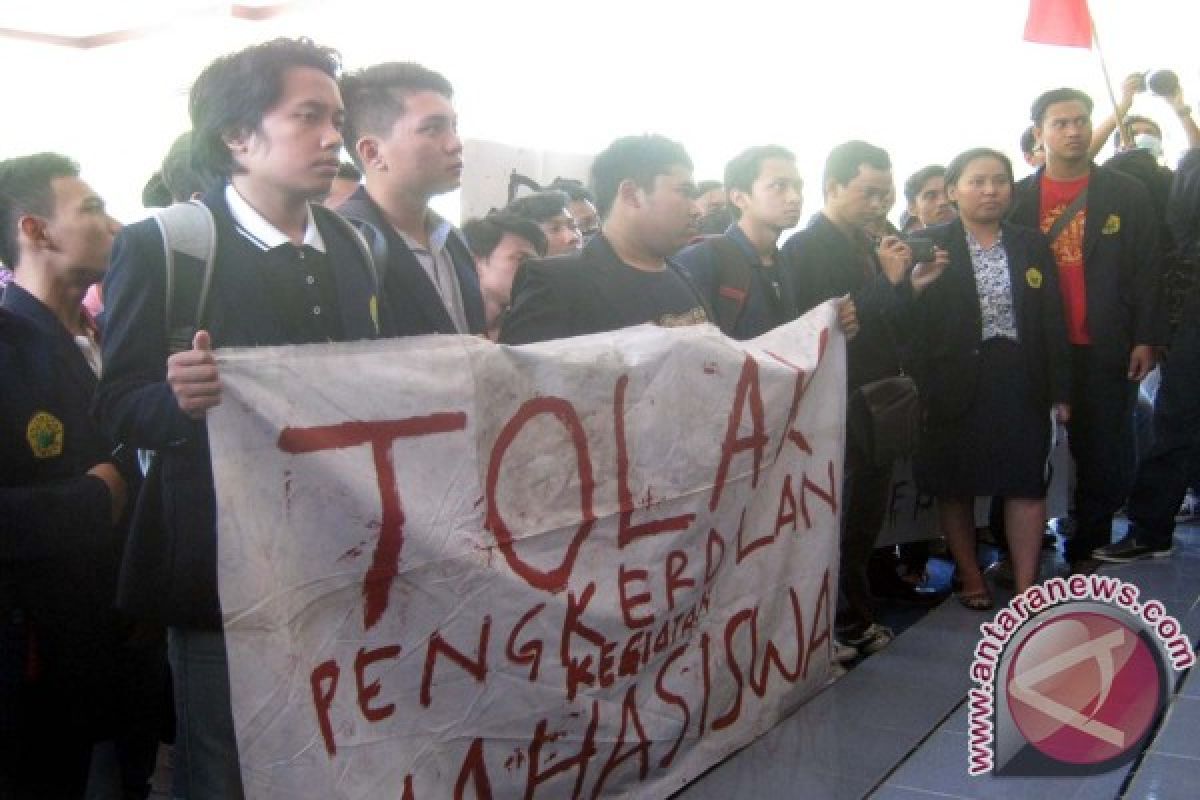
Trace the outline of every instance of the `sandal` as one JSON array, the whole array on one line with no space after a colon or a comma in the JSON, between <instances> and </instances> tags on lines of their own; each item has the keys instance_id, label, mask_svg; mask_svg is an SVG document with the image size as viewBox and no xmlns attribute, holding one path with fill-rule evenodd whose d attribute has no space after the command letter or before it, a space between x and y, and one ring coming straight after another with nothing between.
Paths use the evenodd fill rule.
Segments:
<instances>
[{"instance_id":1,"label":"sandal","mask_svg":"<svg viewBox=\"0 0 1200 800\"><path fill-rule=\"evenodd\" d=\"M989 591L985 588L975 592L968 593L960 591L955 593L955 596L961 605L970 610L982 612L990 610L994 608L994 601Z\"/></svg>"}]
</instances>

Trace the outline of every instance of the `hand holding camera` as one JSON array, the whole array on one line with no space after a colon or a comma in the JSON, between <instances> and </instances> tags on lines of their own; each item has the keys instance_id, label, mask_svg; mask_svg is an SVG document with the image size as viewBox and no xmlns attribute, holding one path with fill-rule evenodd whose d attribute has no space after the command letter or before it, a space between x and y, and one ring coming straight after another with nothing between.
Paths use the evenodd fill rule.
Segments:
<instances>
[{"instance_id":1,"label":"hand holding camera","mask_svg":"<svg viewBox=\"0 0 1200 800\"><path fill-rule=\"evenodd\" d=\"M950 255L948 251L934 246L932 241L927 240L931 249L930 258L923 260L919 260L909 277L914 293L919 294L940 278L950 264Z\"/></svg>"},{"instance_id":2,"label":"hand holding camera","mask_svg":"<svg viewBox=\"0 0 1200 800\"><path fill-rule=\"evenodd\" d=\"M913 262L911 250L902 237L888 235L882 239L877 249L877 254L884 273L888 280L893 284L899 284L904 278L909 268Z\"/></svg>"},{"instance_id":3,"label":"hand holding camera","mask_svg":"<svg viewBox=\"0 0 1200 800\"><path fill-rule=\"evenodd\" d=\"M932 240L927 237L922 236L918 233L902 237L912 253L912 259L914 263L932 262L935 257L935 248Z\"/></svg>"},{"instance_id":4,"label":"hand holding camera","mask_svg":"<svg viewBox=\"0 0 1200 800\"><path fill-rule=\"evenodd\" d=\"M1161 69L1144 73L1136 73L1128 77L1123 85L1123 107L1126 112L1129 106L1124 103L1126 96L1132 102L1132 95L1125 92L1131 87L1136 92L1148 91L1158 97L1165 99L1178 113L1187 108L1183 102L1181 85L1178 76L1173 70Z\"/></svg>"}]
</instances>

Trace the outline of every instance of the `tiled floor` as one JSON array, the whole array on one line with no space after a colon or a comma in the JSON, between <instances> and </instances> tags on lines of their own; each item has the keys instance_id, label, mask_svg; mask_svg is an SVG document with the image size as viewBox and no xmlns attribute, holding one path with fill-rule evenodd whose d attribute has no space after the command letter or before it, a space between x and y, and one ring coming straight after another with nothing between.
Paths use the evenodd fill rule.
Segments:
<instances>
[{"instance_id":1,"label":"tiled floor","mask_svg":"<svg viewBox=\"0 0 1200 800\"><path fill-rule=\"evenodd\" d=\"M978 625L992 616L967 611L952 600L924 615L898 611L887 621L905 630L886 650L866 660L763 737L676 795L687 800L716 798L876 798L880 800L931 800L935 798L969 798L1081 800L1096 798L1138 798L1168 800L1200 797L1200 680L1186 676L1148 748L1131 765L1098 776L1038 778L970 777L967 772L967 712L963 701L970 684L966 667L978 637ZM1171 558L1103 568L1103 572L1138 584L1144 598L1158 598L1181 622L1193 643L1200 634L1200 526L1190 525L1177 529L1175 554ZM1047 572L1063 567L1051 551L1044 552Z\"/></svg>"}]
</instances>

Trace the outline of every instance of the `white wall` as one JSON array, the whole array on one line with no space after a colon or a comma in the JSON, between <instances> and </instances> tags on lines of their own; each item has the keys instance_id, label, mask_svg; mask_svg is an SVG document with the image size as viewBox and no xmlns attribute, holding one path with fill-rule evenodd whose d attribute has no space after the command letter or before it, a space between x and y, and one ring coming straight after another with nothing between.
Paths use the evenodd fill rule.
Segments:
<instances>
[{"instance_id":1,"label":"white wall","mask_svg":"<svg viewBox=\"0 0 1200 800\"><path fill-rule=\"evenodd\" d=\"M1025 0L950 0L807 2L751 0L712 5L674 0L612 0L603 3L525 2L400 3L341 0L315 3L296 13L261 23L202 16L143 40L84 51L0 39L0 61L5 67L4 111L0 113L0 156L59 149L81 160L87 177L125 220L140 217L140 190L174 136L187 127L186 90L199 69L216 55L276 35L307 35L341 50L350 69L385 60L417 60L445 73L455 85L463 135L536 152L593 153L619 135L653 130L684 141L696 162L698 178L720 177L724 162L747 145L776 142L796 149L806 181L806 215L820 206L820 171L829 147L848 138L865 138L891 150L898 180L929 162L944 162L966 147L987 144L1018 156L1017 141L1034 95L1049 87L1074 84L1092 93L1103 116L1107 105L1094 52L1022 43ZM1193 43L1200 28L1200 3L1177 0L1091 0L1115 80L1136 69L1171 67L1181 74L1190 102L1200 101L1200 57ZM1165 104L1145 96L1133 108L1164 123L1168 154L1178 155L1183 137ZM467 164L464 180L470 197L473 182L504 167ZM440 208L460 202L457 195L442 199Z\"/></svg>"}]
</instances>

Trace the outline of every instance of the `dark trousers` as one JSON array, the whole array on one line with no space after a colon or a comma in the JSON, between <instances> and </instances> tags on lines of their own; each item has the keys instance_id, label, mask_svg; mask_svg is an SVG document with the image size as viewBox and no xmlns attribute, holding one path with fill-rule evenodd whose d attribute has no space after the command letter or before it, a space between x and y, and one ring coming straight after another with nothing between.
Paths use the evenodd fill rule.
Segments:
<instances>
[{"instance_id":1,"label":"dark trousers","mask_svg":"<svg viewBox=\"0 0 1200 800\"><path fill-rule=\"evenodd\" d=\"M1071 417L1068 427L1069 445L1076 469L1075 505L1076 533L1066 544L1066 558L1070 561L1089 558L1092 550L1111 542L1113 516L1126 500L1134 472L1133 417L1138 385L1126 378L1127 365L1098 360L1090 346L1073 346L1072 351Z\"/></svg>"},{"instance_id":2,"label":"dark trousers","mask_svg":"<svg viewBox=\"0 0 1200 800\"><path fill-rule=\"evenodd\" d=\"M1131 529L1139 543L1160 547L1169 545L1174 531L1176 514L1188 487L1200 440L1200 321L1190 314L1177 331L1162 369L1162 380L1156 398L1154 417L1154 444L1139 464L1133 489L1127 503Z\"/></svg>"},{"instance_id":3,"label":"dark trousers","mask_svg":"<svg viewBox=\"0 0 1200 800\"><path fill-rule=\"evenodd\" d=\"M79 697L70 687L43 682L26 685L18 696L5 698L5 716L11 715L17 722L14 730L0 732L0 796L8 800L82 800L86 786L94 738L89 720L80 710L89 699Z\"/></svg>"},{"instance_id":4,"label":"dark trousers","mask_svg":"<svg viewBox=\"0 0 1200 800\"><path fill-rule=\"evenodd\" d=\"M31 656L25 624L11 621L0 630L0 800L71 800L85 796L94 745L99 741L113 741L122 798L143 798L148 795L157 750L166 685L166 665L161 637L145 636L123 642L103 660L105 666L92 669L85 649L78 653L79 663L56 669L50 658Z\"/></svg>"},{"instance_id":5,"label":"dark trousers","mask_svg":"<svg viewBox=\"0 0 1200 800\"><path fill-rule=\"evenodd\" d=\"M856 437L849 435L846 449L839 575L839 603L836 619L836 627L839 634L853 639L874 621L873 602L868 579L868 564L885 516L893 466L879 467L874 465L854 443Z\"/></svg>"},{"instance_id":6,"label":"dark trousers","mask_svg":"<svg viewBox=\"0 0 1200 800\"><path fill-rule=\"evenodd\" d=\"M175 761L173 779L173 795L190 800L243 800L243 790L230 695L230 682L226 647L223 632L171 626L168 630L168 652L171 665L176 713Z\"/></svg>"}]
</instances>

